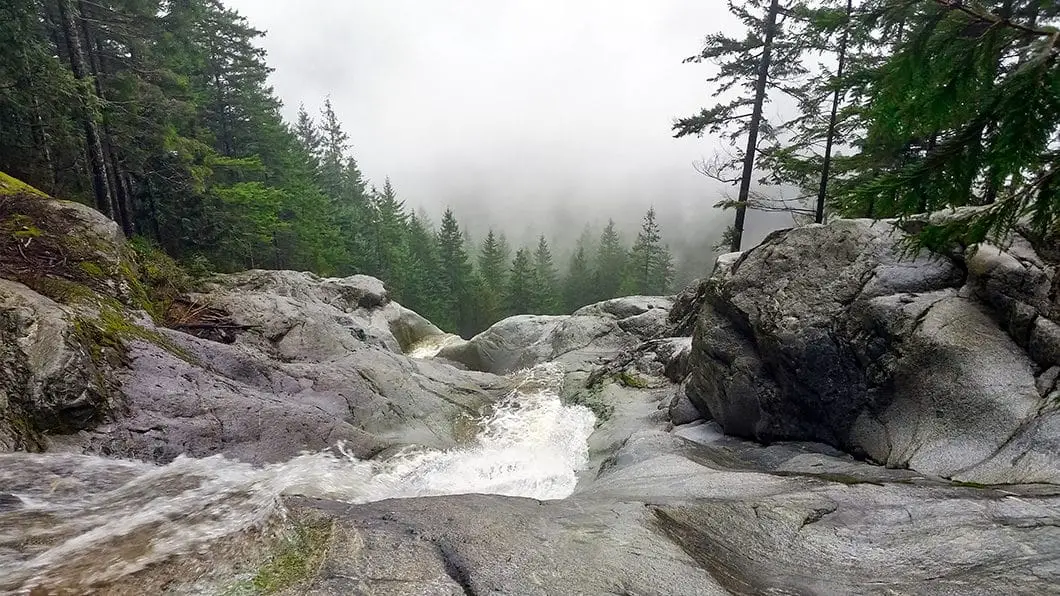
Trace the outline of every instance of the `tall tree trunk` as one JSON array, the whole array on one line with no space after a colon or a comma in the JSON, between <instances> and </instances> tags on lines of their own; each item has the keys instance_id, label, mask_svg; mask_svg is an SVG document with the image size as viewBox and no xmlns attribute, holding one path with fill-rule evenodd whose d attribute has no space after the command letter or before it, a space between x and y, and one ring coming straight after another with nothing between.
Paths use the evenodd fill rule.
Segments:
<instances>
[{"instance_id":1,"label":"tall tree trunk","mask_svg":"<svg viewBox=\"0 0 1060 596\"><path fill-rule=\"evenodd\" d=\"M838 65L836 79L836 86L833 96L823 164L815 215L815 222L819 224L824 223L824 210L830 173L833 147L836 135L838 109L841 97L842 81L845 65L850 23L853 9L853 0L847 0L846 14L847 22L840 40L838 51Z\"/></svg>"},{"instance_id":2,"label":"tall tree trunk","mask_svg":"<svg viewBox=\"0 0 1060 596\"><path fill-rule=\"evenodd\" d=\"M779 0L772 0L765 27L762 55L760 59L758 77L755 90L755 97L752 114L738 200L738 204L732 238L731 249L734 253L741 249L746 213L746 206L749 199L750 189L753 173L763 109L772 57L773 44L776 31L776 23L779 11Z\"/></svg>"},{"instance_id":3,"label":"tall tree trunk","mask_svg":"<svg viewBox=\"0 0 1060 596\"><path fill-rule=\"evenodd\" d=\"M108 162L108 180L111 190L114 217L128 238L135 234L129 214L129 200L122 182L122 172L106 113L102 119L102 143L105 157ZM103 81L106 73L101 60L102 46L89 24L90 12L84 0L77 0L81 17L83 37L91 73L94 79L96 95L102 103L107 102Z\"/></svg>"},{"instance_id":4,"label":"tall tree trunk","mask_svg":"<svg viewBox=\"0 0 1060 596\"><path fill-rule=\"evenodd\" d=\"M79 93L81 100L82 118L85 131L86 151L91 171L92 184L95 196L97 209L112 219L115 213L104 153L98 127L93 113L94 109L92 91L86 84L87 72L84 50L77 27L77 14L71 0L58 0L58 8L62 27L68 49L69 59L73 74L80 84Z\"/></svg>"}]
</instances>

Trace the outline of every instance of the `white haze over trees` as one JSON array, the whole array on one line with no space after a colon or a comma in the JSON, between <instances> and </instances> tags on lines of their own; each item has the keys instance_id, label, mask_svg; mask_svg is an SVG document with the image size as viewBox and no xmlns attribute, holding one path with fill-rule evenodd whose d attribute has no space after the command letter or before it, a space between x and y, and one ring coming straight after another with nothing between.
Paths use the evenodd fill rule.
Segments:
<instances>
[{"instance_id":1,"label":"white haze over trees","mask_svg":"<svg viewBox=\"0 0 1060 596\"><path fill-rule=\"evenodd\" d=\"M308 0L297 3L225 0L267 34L262 42L274 71L271 80L291 122L302 102L313 114L328 95L348 133L362 173L379 185L387 175L409 207L425 209L436 223L447 205L478 243L491 225L504 232L513 245L534 246L541 232L550 239L559 263L564 263L587 222L596 238L609 218L614 218L627 244L632 243L646 210L653 205L679 268L678 283L707 272L713 260L713 249L731 216L711 207L732 190L698 174L692 164L717 152L717 140L672 138L673 119L696 111L708 101L707 66L680 63L700 49L704 33L736 25L722 2L695 0L634 1L630 0L455 0L438 3L419 0ZM790 216L751 214L746 242L753 243L778 225L790 225Z\"/></svg>"}]
</instances>

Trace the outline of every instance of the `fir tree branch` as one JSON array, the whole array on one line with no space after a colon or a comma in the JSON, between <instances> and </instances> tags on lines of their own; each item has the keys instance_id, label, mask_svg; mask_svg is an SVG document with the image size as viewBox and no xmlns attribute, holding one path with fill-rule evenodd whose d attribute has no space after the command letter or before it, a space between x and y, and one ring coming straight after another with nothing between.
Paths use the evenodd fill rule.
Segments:
<instances>
[{"instance_id":1,"label":"fir tree branch","mask_svg":"<svg viewBox=\"0 0 1060 596\"><path fill-rule=\"evenodd\" d=\"M1002 26L1011 28L1036 37L1052 37L1051 42L1047 47L1056 49L1060 43L1060 31L1049 29L1044 29L1032 27L1013 21L1009 18L1001 16L989 11L983 11L977 10L965 4L963 0L933 0L939 5L945 8L962 12L979 22L993 26Z\"/></svg>"}]
</instances>

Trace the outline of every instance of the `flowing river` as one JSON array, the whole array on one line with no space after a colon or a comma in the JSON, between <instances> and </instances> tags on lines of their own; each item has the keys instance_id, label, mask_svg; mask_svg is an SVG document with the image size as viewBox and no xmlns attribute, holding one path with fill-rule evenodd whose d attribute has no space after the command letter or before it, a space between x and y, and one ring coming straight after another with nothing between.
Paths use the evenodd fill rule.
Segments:
<instances>
[{"instance_id":1,"label":"flowing river","mask_svg":"<svg viewBox=\"0 0 1060 596\"><path fill-rule=\"evenodd\" d=\"M411 446L381 460L363 461L343 454L341 445L332 453L304 454L288 462L260 467L229 460L219 456L202 459L180 458L165 466L71 454L9 454L0 456L0 594L26 594L41 578L70 577L82 585L111 582L167 558L197 551L220 539L253 528L262 528L281 513L280 495L301 495L358 503L397 498L475 493L488 493L548 500L565 498L575 490L577 473L588 465L588 440L596 421L587 408L562 404L557 394L563 371L555 365L544 365L513 375L519 385L479 421L479 429L471 443L445 451Z\"/></svg>"}]
</instances>

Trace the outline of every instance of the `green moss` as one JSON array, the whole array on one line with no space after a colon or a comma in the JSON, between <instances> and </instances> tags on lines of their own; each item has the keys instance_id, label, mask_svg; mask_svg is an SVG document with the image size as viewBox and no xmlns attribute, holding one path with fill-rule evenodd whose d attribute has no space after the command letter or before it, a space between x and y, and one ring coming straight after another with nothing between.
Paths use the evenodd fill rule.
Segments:
<instances>
[{"instance_id":1,"label":"green moss","mask_svg":"<svg viewBox=\"0 0 1060 596\"><path fill-rule=\"evenodd\" d=\"M87 274L93 277L98 278L103 277L104 273L101 267L96 263L89 261L83 261L77 265Z\"/></svg>"},{"instance_id":2,"label":"green moss","mask_svg":"<svg viewBox=\"0 0 1060 596\"><path fill-rule=\"evenodd\" d=\"M150 330L130 322L121 309L121 305L115 301L111 302L104 300L97 318L80 317L75 320L75 327L95 362L100 365L112 368L124 364L127 353L127 342L137 340L148 342L161 348L189 363L198 366L203 366L194 356L156 331Z\"/></svg>"},{"instance_id":3,"label":"green moss","mask_svg":"<svg viewBox=\"0 0 1060 596\"><path fill-rule=\"evenodd\" d=\"M573 405L580 405L588 408L593 412L596 417L598 425L610 419L614 412L614 406L606 402L603 398L603 385L597 385L576 392L563 401L568 404Z\"/></svg>"},{"instance_id":4,"label":"green moss","mask_svg":"<svg viewBox=\"0 0 1060 596\"><path fill-rule=\"evenodd\" d=\"M642 389L650 387L647 379L641 377L635 373L627 370L625 370L615 375L615 380L624 386L632 388Z\"/></svg>"},{"instance_id":5,"label":"green moss","mask_svg":"<svg viewBox=\"0 0 1060 596\"><path fill-rule=\"evenodd\" d=\"M43 197L47 197L48 195L30 185L25 183L0 171L0 196L20 194L29 194Z\"/></svg>"},{"instance_id":6,"label":"green moss","mask_svg":"<svg viewBox=\"0 0 1060 596\"><path fill-rule=\"evenodd\" d=\"M312 577L318 570L321 562L327 551L333 532L333 523L324 521L314 525L298 525L289 530L263 565L257 569L252 578L237 583L222 591L225 596L273 594L299 584Z\"/></svg>"},{"instance_id":7,"label":"green moss","mask_svg":"<svg viewBox=\"0 0 1060 596\"><path fill-rule=\"evenodd\" d=\"M173 259L158 247L145 238L135 237L128 243L133 253L135 262L139 271L123 271L134 294L134 298L142 303L141 307L148 312L158 321L164 320L166 314L175 299L193 290L194 284L192 277Z\"/></svg>"}]
</instances>

